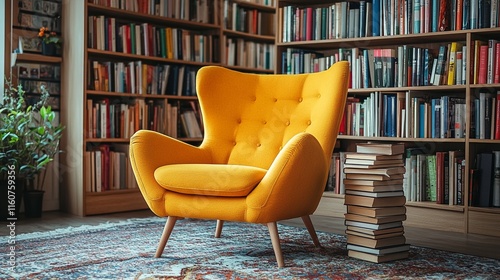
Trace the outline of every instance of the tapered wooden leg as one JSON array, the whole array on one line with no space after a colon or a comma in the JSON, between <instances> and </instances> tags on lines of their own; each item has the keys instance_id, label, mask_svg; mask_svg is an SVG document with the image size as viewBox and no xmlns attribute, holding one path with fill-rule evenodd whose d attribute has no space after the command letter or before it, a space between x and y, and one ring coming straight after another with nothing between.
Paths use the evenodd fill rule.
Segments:
<instances>
[{"instance_id":1,"label":"tapered wooden leg","mask_svg":"<svg viewBox=\"0 0 500 280\"><path fill-rule=\"evenodd\" d=\"M268 227L272 243L276 258L277 259L278 267L284 267L284 262L282 253L280 245L279 235L278 234L277 223L275 222L271 222L267 223L267 227Z\"/></svg>"},{"instance_id":2,"label":"tapered wooden leg","mask_svg":"<svg viewBox=\"0 0 500 280\"><path fill-rule=\"evenodd\" d=\"M179 217L175 217L169 216L167 220L160 240L157 249L155 256L157 258L161 257L162 254L170 235L173 229L178 218Z\"/></svg>"},{"instance_id":3,"label":"tapered wooden leg","mask_svg":"<svg viewBox=\"0 0 500 280\"><path fill-rule=\"evenodd\" d=\"M309 215L305 216L303 216L301 217L309 233L312 238L313 242L316 247L321 247L321 245L318 238L311 220Z\"/></svg>"},{"instance_id":4,"label":"tapered wooden leg","mask_svg":"<svg viewBox=\"0 0 500 280\"><path fill-rule=\"evenodd\" d=\"M217 220L215 235L215 238L220 238L222 229L223 227L224 221L222 220Z\"/></svg>"}]
</instances>

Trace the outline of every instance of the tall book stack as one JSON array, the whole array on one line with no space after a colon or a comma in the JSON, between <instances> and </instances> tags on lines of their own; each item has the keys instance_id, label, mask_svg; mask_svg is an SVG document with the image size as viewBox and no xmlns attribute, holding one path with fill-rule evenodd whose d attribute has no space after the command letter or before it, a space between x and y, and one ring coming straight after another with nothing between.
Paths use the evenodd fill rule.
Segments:
<instances>
[{"instance_id":1,"label":"tall book stack","mask_svg":"<svg viewBox=\"0 0 500 280\"><path fill-rule=\"evenodd\" d=\"M404 236L403 222L406 218L405 198L403 192L403 176L405 172L403 156L404 150L404 144L361 143L356 145L356 153L346 153L344 168L345 202L347 209L345 216L348 256L376 263L384 262L407 258L409 253L409 247Z\"/></svg>"}]
</instances>

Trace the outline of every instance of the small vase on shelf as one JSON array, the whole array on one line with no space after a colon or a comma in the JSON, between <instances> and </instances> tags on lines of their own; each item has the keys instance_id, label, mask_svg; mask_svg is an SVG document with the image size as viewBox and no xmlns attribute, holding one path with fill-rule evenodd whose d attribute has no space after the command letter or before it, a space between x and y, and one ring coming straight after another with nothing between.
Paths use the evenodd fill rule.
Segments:
<instances>
[{"instance_id":1,"label":"small vase on shelf","mask_svg":"<svg viewBox=\"0 0 500 280\"><path fill-rule=\"evenodd\" d=\"M52 56L56 56L57 54L57 47L55 43L48 43L42 42L42 53L43 55Z\"/></svg>"}]
</instances>

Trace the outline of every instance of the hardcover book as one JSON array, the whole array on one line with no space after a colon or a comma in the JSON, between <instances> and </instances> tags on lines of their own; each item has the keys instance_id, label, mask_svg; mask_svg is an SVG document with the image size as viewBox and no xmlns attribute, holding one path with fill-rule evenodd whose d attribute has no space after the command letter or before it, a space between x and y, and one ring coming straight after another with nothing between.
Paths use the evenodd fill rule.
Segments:
<instances>
[{"instance_id":1,"label":"hardcover book","mask_svg":"<svg viewBox=\"0 0 500 280\"><path fill-rule=\"evenodd\" d=\"M351 250L348 251L348 256L351 257L375 263L381 263L408 258L409 255L409 251L405 251L388 254L383 255L371 254L363 252Z\"/></svg>"},{"instance_id":2,"label":"hardcover book","mask_svg":"<svg viewBox=\"0 0 500 280\"><path fill-rule=\"evenodd\" d=\"M406 240L404 236L403 235L381 239L372 239L354 235L348 235L347 238L347 243L349 244L353 244L367 247L372 248L380 248L384 247L395 246L405 244Z\"/></svg>"},{"instance_id":3,"label":"hardcover book","mask_svg":"<svg viewBox=\"0 0 500 280\"><path fill-rule=\"evenodd\" d=\"M386 207L365 207L353 205L347 205L347 213L359 215L362 215L370 217L381 217L395 215L402 215L406 214L406 207L404 206Z\"/></svg>"},{"instance_id":4,"label":"hardcover book","mask_svg":"<svg viewBox=\"0 0 500 280\"><path fill-rule=\"evenodd\" d=\"M345 199L344 205L353 205L369 207L384 207L401 206L405 205L406 200L404 196L386 197L378 197L380 198L373 197L369 197L356 195L352 195L346 194Z\"/></svg>"}]
</instances>

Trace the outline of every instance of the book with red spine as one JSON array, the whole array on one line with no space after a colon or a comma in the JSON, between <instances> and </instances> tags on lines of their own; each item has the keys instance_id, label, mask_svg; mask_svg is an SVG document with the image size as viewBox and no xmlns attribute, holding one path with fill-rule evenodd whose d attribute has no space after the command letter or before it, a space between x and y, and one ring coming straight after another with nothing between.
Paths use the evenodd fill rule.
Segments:
<instances>
[{"instance_id":1,"label":"book with red spine","mask_svg":"<svg viewBox=\"0 0 500 280\"><path fill-rule=\"evenodd\" d=\"M488 45L482 45L480 46L479 57L479 62L478 83L481 84L486 84L487 80L488 59Z\"/></svg>"},{"instance_id":2,"label":"book with red spine","mask_svg":"<svg viewBox=\"0 0 500 280\"><path fill-rule=\"evenodd\" d=\"M496 140L500 140L500 91L497 91L496 98L496 110L494 118L495 129L494 132L494 139Z\"/></svg>"},{"instance_id":3,"label":"book with red spine","mask_svg":"<svg viewBox=\"0 0 500 280\"><path fill-rule=\"evenodd\" d=\"M497 42L495 45L495 53L494 70L493 79L493 83L500 83L500 43Z\"/></svg>"}]
</instances>

